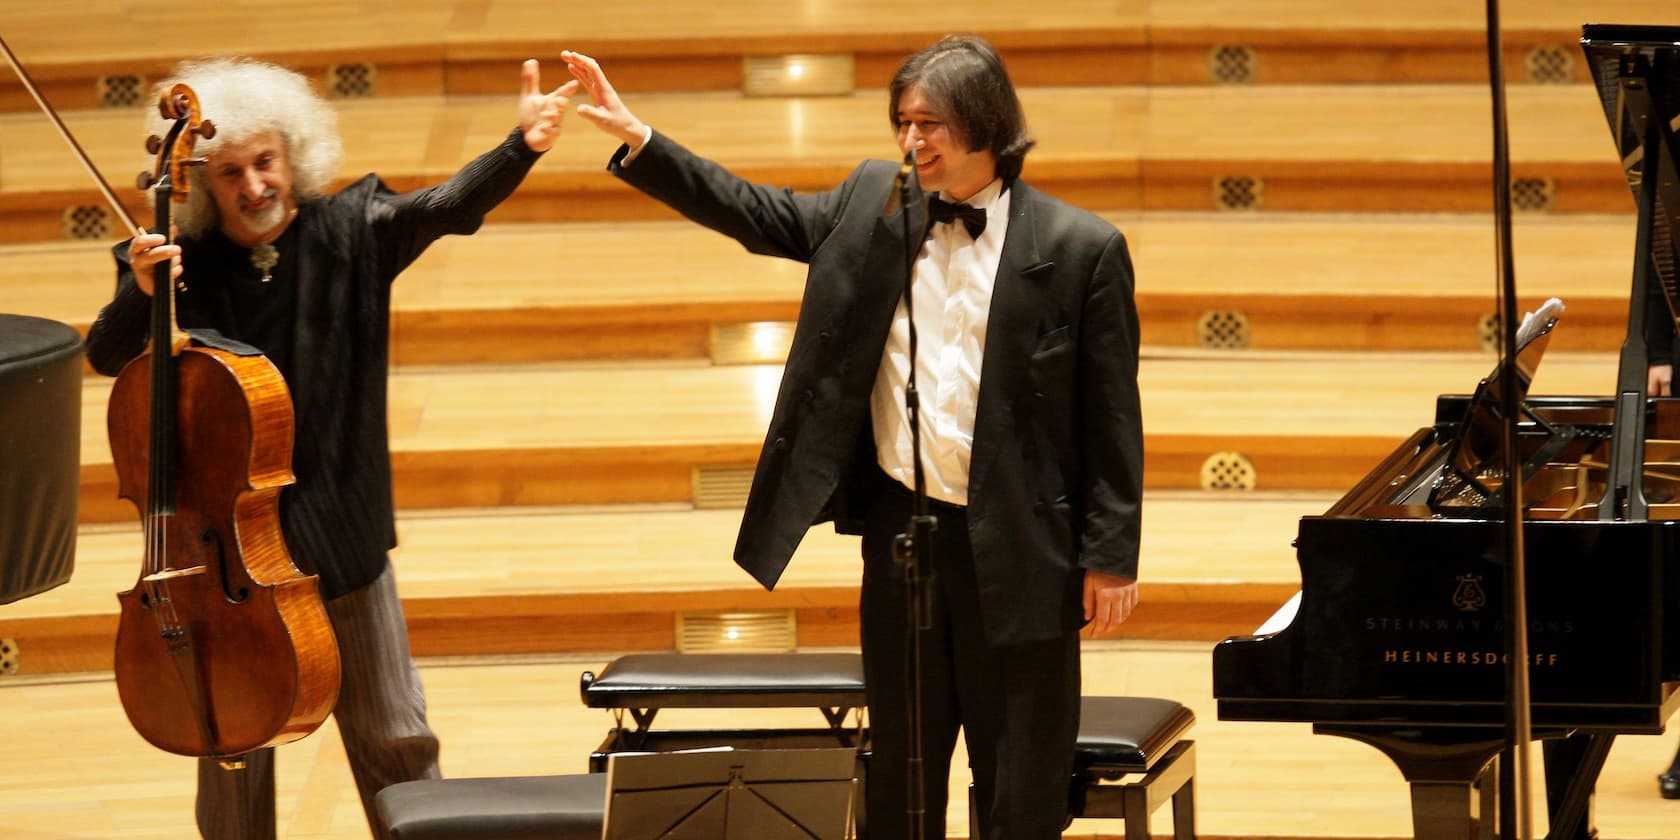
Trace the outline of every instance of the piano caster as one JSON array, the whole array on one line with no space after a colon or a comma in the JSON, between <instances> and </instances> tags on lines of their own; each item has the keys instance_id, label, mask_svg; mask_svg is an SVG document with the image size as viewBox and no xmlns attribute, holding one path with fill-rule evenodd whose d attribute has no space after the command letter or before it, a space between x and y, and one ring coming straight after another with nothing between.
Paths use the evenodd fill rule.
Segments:
<instances>
[{"instance_id":1,"label":"piano caster","mask_svg":"<svg viewBox=\"0 0 1680 840\"><path fill-rule=\"evenodd\" d=\"M1659 792L1663 799L1680 799L1680 772L1669 772L1657 776Z\"/></svg>"}]
</instances>

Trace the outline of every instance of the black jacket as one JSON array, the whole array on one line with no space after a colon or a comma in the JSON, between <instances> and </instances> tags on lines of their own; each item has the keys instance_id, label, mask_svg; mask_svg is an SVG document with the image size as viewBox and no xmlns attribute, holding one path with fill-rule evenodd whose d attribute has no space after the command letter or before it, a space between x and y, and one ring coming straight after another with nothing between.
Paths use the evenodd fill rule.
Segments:
<instances>
[{"instance_id":1,"label":"black jacket","mask_svg":"<svg viewBox=\"0 0 1680 840\"><path fill-rule=\"evenodd\" d=\"M512 193L536 159L516 128L499 147L479 157L445 183L406 194L396 194L371 173L336 194L304 203L299 209L295 254L283 253L280 259L298 261L286 272L296 280L293 327L281 370L293 398L295 421L294 471L298 482L282 493L281 526L294 563L320 576L324 598L336 598L371 582L386 569L386 552L396 544L387 422L387 392L390 283L432 243L445 234L469 234L477 230L486 214ZM87 346L90 361L98 372L114 376L146 347L150 298L136 287L123 242L116 247L117 292L90 329ZM235 301L220 277L231 271L251 271L247 260L221 266L194 259L196 254L229 249L182 238L185 291L176 295L177 321L184 328L208 328L236 340L250 342Z\"/></svg>"},{"instance_id":2,"label":"black jacket","mask_svg":"<svg viewBox=\"0 0 1680 840\"><path fill-rule=\"evenodd\" d=\"M1081 622L1083 568L1137 576L1143 451L1137 382L1138 334L1131 265L1124 238L1111 224L1016 181L1011 187L1010 220L990 310L970 468L968 516L988 642L999 645L1061 636ZM690 218L741 242L749 251L807 262L810 266L798 323L738 537L734 559L766 587L774 586L809 526L832 518L841 532L856 533L858 478L872 467L870 397L892 316L903 290L904 247L899 218L881 219L897 165L883 161L863 162L838 188L810 195L750 184L656 133L630 166L622 166L623 148L610 166L615 174Z\"/></svg>"}]
</instances>

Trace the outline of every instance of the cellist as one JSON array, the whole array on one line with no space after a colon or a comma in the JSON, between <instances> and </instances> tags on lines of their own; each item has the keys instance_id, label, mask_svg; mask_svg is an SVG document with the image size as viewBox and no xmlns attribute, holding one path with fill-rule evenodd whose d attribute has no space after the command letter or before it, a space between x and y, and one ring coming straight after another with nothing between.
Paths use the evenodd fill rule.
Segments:
<instances>
[{"instance_id":1,"label":"cellist","mask_svg":"<svg viewBox=\"0 0 1680 840\"><path fill-rule=\"evenodd\" d=\"M154 265L169 259L178 285L176 307L182 328L208 329L261 350L277 365L291 392L295 410L294 484L281 498L281 525L290 554L304 572L317 574L340 651L343 678L334 714L372 833L385 836L373 809L374 794L391 783L439 776L437 739L427 722L425 701L387 553L396 544L387 425L388 332L391 282L432 242L445 234L469 234L517 187L538 157L555 143L575 81L544 93L536 60L524 62L515 127L503 142L439 185L399 195L372 174L327 195L343 154L334 112L301 74L270 64L235 57L182 64L159 88L187 83L219 130L196 146L208 163L193 169L190 201L176 213L176 243L153 231L116 245L117 291L90 329L86 351L95 370L111 376L145 349ZM209 759L199 761L196 823L205 838L271 838L276 836L272 748L248 755L243 769L228 769Z\"/></svg>"}]
</instances>

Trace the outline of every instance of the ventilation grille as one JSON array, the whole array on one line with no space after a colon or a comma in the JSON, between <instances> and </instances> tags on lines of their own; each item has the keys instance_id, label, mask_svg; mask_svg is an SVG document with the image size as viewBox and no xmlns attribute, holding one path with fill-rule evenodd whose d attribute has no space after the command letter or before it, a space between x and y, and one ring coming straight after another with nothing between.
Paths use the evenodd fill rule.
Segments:
<instances>
[{"instance_id":1,"label":"ventilation grille","mask_svg":"<svg viewBox=\"0 0 1680 840\"><path fill-rule=\"evenodd\" d=\"M746 56L743 60L743 92L749 96L781 96L850 95L855 86L854 60L852 54L794 54L774 56Z\"/></svg>"},{"instance_id":2,"label":"ventilation grille","mask_svg":"<svg viewBox=\"0 0 1680 840\"><path fill-rule=\"evenodd\" d=\"M1201 486L1203 490L1226 491L1253 491L1257 483L1257 472L1251 461L1246 456L1236 452L1215 452L1204 460L1201 470Z\"/></svg>"},{"instance_id":3,"label":"ventilation grille","mask_svg":"<svg viewBox=\"0 0 1680 840\"><path fill-rule=\"evenodd\" d=\"M676 620L676 634L677 650L682 653L783 653L795 650L797 643L797 620L793 610L754 612L678 613Z\"/></svg>"},{"instance_id":4,"label":"ventilation grille","mask_svg":"<svg viewBox=\"0 0 1680 840\"><path fill-rule=\"evenodd\" d=\"M1245 313L1235 310L1217 311L1217 310L1204 311L1197 320L1196 329L1198 346L1209 349L1239 349L1248 347L1250 342L1250 323Z\"/></svg>"},{"instance_id":5,"label":"ventilation grille","mask_svg":"<svg viewBox=\"0 0 1680 840\"><path fill-rule=\"evenodd\" d=\"M694 506L700 509L742 509L745 505L754 471L751 467L728 468L724 467L703 467L692 470L692 495Z\"/></svg>"},{"instance_id":6,"label":"ventilation grille","mask_svg":"<svg viewBox=\"0 0 1680 840\"><path fill-rule=\"evenodd\" d=\"M1213 47L1208 54L1208 67L1211 79L1217 84L1245 84L1254 82L1258 74L1258 57L1254 48L1244 45L1225 44Z\"/></svg>"},{"instance_id":7,"label":"ventilation grille","mask_svg":"<svg viewBox=\"0 0 1680 840\"><path fill-rule=\"evenodd\" d=\"M1483 350L1497 352L1501 342L1501 319L1497 313L1489 313L1483 315L1476 324L1476 338L1478 346Z\"/></svg>"},{"instance_id":8,"label":"ventilation grille","mask_svg":"<svg viewBox=\"0 0 1680 840\"><path fill-rule=\"evenodd\" d=\"M329 95L335 98L364 98L374 96L377 91L378 68L374 65L361 63L330 65L325 72L326 84Z\"/></svg>"},{"instance_id":9,"label":"ventilation grille","mask_svg":"<svg viewBox=\"0 0 1680 840\"><path fill-rule=\"evenodd\" d=\"M1216 207L1223 210L1258 210L1263 201L1264 183L1260 178L1249 176L1224 176L1215 180L1212 185L1213 197Z\"/></svg>"},{"instance_id":10,"label":"ventilation grille","mask_svg":"<svg viewBox=\"0 0 1680 840\"><path fill-rule=\"evenodd\" d=\"M66 238L84 240L105 240L112 236L111 214L105 207L97 205L78 205L65 208L61 217L61 231Z\"/></svg>"},{"instance_id":11,"label":"ventilation grille","mask_svg":"<svg viewBox=\"0 0 1680 840\"><path fill-rule=\"evenodd\" d=\"M1511 186L1511 200L1513 209L1518 211L1541 213L1552 211L1556 195L1555 181L1548 178L1525 177L1513 179Z\"/></svg>"},{"instance_id":12,"label":"ventilation grille","mask_svg":"<svg viewBox=\"0 0 1680 840\"><path fill-rule=\"evenodd\" d=\"M145 80L138 75L119 74L98 77L96 84L96 100L100 107L111 107L116 108L137 106L142 104L145 91Z\"/></svg>"},{"instance_id":13,"label":"ventilation grille","mask_svg":"<svg viewBox=\"0 0 1680 840\"><path fill-rule=\"evenodd\" d=\"M1561 45L1549 44L1533 46L1524 56L1523 65L1524 74L1529 82L1537 84L1569 84L1575 80L1575 60L1573 51Z\"/></svg>"}]
</instances>

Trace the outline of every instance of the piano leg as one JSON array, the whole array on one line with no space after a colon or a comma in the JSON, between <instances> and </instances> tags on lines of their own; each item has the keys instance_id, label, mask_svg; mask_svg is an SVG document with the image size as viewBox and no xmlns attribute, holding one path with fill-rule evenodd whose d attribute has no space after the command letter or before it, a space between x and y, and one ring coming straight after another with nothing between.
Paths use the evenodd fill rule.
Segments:
<instances>
[{"instance_id":1,"label":"piano leg","mask_svg":"<svg viewBox=\"0 0 1680 840\"><path fill-rule=\"evenodd\" d=\"M1494 772L1491 766L1478 785L1457 781L1415 781L1410 784L1415 838L1433 840L1490 840L1495 837L1496 785L1493 781Z\"/></svg>"},{"instance_id":2,"label":"piano leg","mask_svg":"<svg viewBox=\"0 0 1680 840\"><path fill-rule=\"evenodd\" d=\"M1496 757L1503 747L1503 738L1464 736L1481 730L1447 733L1419 730L1400 731L1384 728L1315 724L1314 732L1352 738L1374 746L1394 761L1410 785L1415 837L1419 840L1492 840L1496 835L1498 776Z\"/></svg>"},{"instance_id":3,"label":"piano leg","mask_svg":"<svg viewBox=\"0 0 1680 840\"><path fill-rule=\"evenodd\" d=\"M1561 739L1545 740L1542 745L1550 828L1547 840L1591 840L1596 834L1591 811L1593 788L1610 750L1614 737L1610 734L1587 734L1578 732Z\"/></svg>"}]
</instances>

